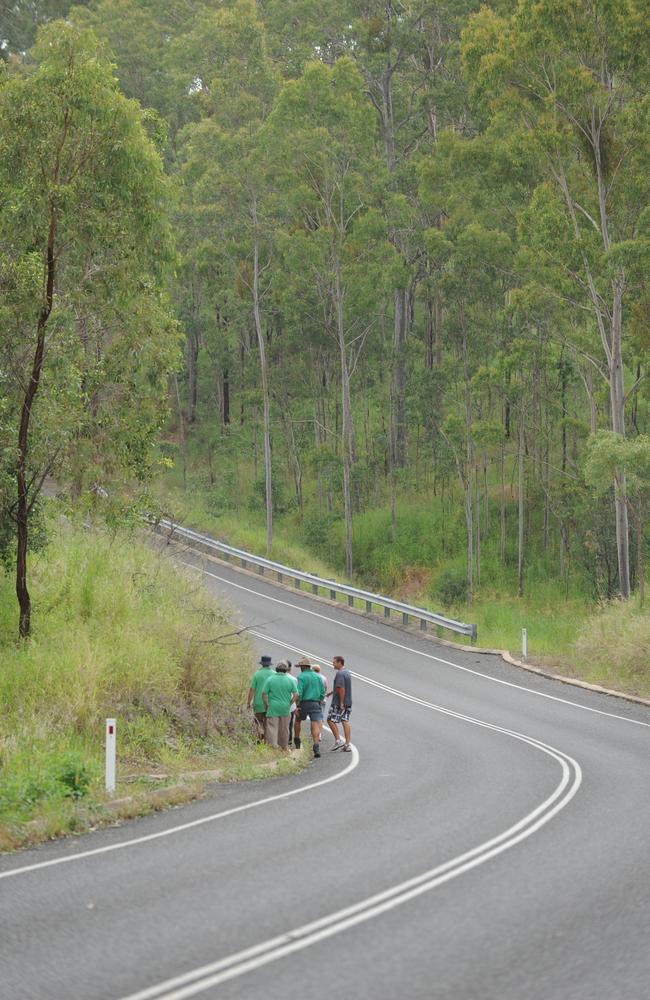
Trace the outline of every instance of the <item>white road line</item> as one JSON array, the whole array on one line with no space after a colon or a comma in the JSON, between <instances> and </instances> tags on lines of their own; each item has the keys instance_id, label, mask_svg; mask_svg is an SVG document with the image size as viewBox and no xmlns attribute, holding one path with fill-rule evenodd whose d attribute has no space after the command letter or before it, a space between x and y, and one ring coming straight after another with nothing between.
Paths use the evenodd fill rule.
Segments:
<instances>
[{"instance_id":1,"label":"white road line","mask_svg":"<svg viewBox=\"0 0 650 1000\"><path fill-rule=\"evenodd\" d=\"M234 582L193 564L179 560L184 566L196 570L221 582L269 601L289 607L295 610L361 634L399 649L444 664L460 671L480 677L486 680L577 708L581 710L608 717L650 729L650 724L642 721L601 710L533 689L489 675L412 647L393 641L360 628L269 595Z\"/></svg>"},{"instance_id":2,"label":"white road line","mask_svg":"<svg viewBox=\"0 0 650 1000\"><path fill-rule=\"evenodd\" d=\"M353 771L359 763L359 753L353 745L351 759L345 769L328 777L296 789L270 796L242 805L156 832L108 845L0 872L0 879L10 878L21 874L72 862L93 856L111 852L160 839L242 812L273 802L291 797L340 779Z\"/></svg>"},{"instance_id":3,"label":"white road line","mask_svg":"<svg viewBox=\"0 0 650 1000\"><path fill-rule=\"evenodd\" d=\"M374 918L482 864L526 839L547 823L571 801L581 784L582 774L579 764L566 754L549 745L520 733L436 705L361 675L355 671L355 678L384 690L392 695L415 703L432 710L515 739L543 752L558 762L562 772L561 780L550 796L519 821L502 833L458 856L417 876L324 917L254 946L131 994L121 1000L184 1000L335 935L351 927ZM252 632L266 641L317 659L322 657L258 632Z\"/></svg>"}]
</instances>

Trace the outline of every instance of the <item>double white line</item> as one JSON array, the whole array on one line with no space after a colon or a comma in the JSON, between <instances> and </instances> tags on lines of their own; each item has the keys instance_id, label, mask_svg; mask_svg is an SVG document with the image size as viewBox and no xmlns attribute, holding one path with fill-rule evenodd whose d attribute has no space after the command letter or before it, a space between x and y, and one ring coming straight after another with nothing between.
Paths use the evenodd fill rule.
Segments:
<instances>
[{"instance_id":1,"label":"double white line","mask_svg":"<svg viewBox=\"0 0 650 1000\"><path fill-rule=\"evenodd\" d=\"M184 1000L308 947L389 911L477 867L528 838L547 823L571 801L581 784L582 774L579 764L572 758L554 747L520 733L451 710L408 694L354 671L355 679L381 689L392 695L469 724L490 730L529 745L555 760L561 768L561 779L552 794L535 809L499 835L452 859L421 874L317 920L293 929L283 934L130 995L122 1000ZM266 641L317 659L326 659L296 648L265 634L253 632Z\"/></svg>"}]
</instances>

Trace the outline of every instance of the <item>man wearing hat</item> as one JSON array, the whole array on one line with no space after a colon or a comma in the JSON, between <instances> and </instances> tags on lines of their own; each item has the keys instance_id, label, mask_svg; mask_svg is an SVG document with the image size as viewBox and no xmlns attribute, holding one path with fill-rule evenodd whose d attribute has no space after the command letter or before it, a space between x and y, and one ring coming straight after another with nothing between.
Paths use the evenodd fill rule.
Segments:
<instances>
[{"instance_id":1,"label":"man wearing hat","mask_svg":"<svg viewBox=\"0 0 650 1000\"><path fill-rule=\"evenodd\" d=\"M260 667L251 677L247 701L247 709L251 710L251 704L254 713L259 740L263 742L266 732L266 707L262 698L262 692L269 678L272 674L272 657L267 655L262 655L259 662Z\"/></svg>"},{"instance_id":2,"label":"man wearing hat","mask_svg":"<svg viewBox=\"0 0 650 1000\"><path fill-rule=\"evenodd\" d=\"M280 660L276 667L276 672L271 674L267 681L263 690L262 695L266 709L266 733L265 740L268 745L287 751L288 745L289 725L291 706L297 695L297 686L296 681L288 671L288 661Z\"/></svg>"},{"instance_id":3,"label":"man wearing hat","mask_svg":"<svg viewBox=\"0 0 650 1000\"><path fill-rule=\"evenodd\" d=\"M294 724L294 744L298 750L301 744L300 737L300 723L308 718L310 719L314 758L320 758L320 739L323 720L323 712L322 701L325 695L325 687L322 677L311 669L312 665L310 660L306 657L297 662L302 671L297 679L298 691L298 707Z\"/></svg>"}]
</instances>

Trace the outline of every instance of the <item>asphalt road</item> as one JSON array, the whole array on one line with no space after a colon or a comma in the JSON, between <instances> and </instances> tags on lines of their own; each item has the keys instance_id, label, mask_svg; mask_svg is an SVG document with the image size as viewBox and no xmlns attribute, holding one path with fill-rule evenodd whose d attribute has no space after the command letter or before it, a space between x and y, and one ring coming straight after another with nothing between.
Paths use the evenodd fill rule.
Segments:
<instances>
[{"instance_id":1,"label":"asphalt road","mask_svg":"<svg viewBox=\"0 0 650 1000\"><path fill-rule=\"evenodd\" d=\"M181 809L0 859L0 998L6 1000L181 1000L190 996L270 1000L323 993L378 1000L642 1000L650 997L650 882L647 841L650 824L650 710L521 672L495 657L456 651L205 561L207 584L239 610L244 623L253 627L258 648L277 657L307 652L326 662L341 652L354 673L353 754L331 753L325 736L322 757L298 776L214 788L211 797Z\"/></svg>"}]
</instances>

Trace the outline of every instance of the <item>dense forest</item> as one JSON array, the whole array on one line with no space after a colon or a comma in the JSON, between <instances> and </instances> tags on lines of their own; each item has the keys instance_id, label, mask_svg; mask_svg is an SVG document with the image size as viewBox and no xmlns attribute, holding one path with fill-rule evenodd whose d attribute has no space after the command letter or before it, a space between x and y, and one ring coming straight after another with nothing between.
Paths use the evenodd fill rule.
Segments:
<instances>
[{"instance_id":1,"label":"dense forest","mask_svg":"<svg viewBox=\"0 0 650 1000\"><path fill-rule=\"evenodd\" d=\"M174 462L174 483L217 517L263 518L267 551L279 526L331 564L383 587L397 587L413 567L429 568L433 597L447 606L466 606L487 587L520 596L552 580L558 597L579 591L588 600L643 595L650 503L650 92L649 0L440 0L92 0L84 5L20 0L0 6L0 532L5 561L17 565L22 634L30 630L25 564L29 535L39 537L38 495L48 472L67 485L74 500L149 478Z\"/></svg>"}]
</instances>

